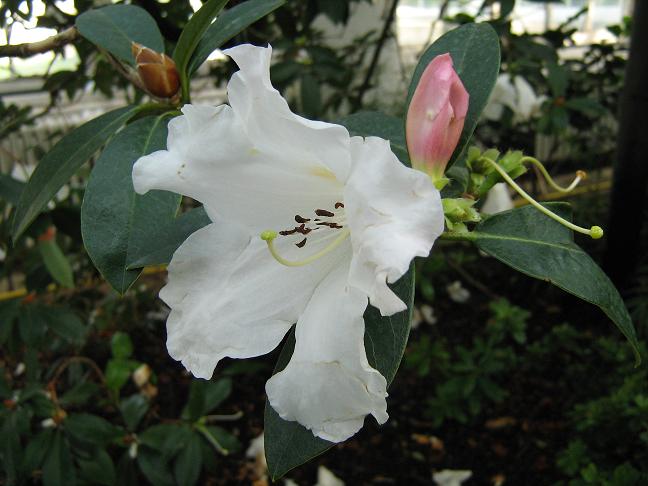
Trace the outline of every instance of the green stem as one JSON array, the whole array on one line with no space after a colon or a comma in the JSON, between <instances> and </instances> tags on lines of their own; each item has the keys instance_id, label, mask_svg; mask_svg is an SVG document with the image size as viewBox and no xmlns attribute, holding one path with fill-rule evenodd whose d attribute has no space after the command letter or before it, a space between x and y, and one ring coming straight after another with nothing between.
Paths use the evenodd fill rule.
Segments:
<instances>
[{"instance_id":1,"label":"green stem","mask_svg":"<svg viewBox=\"0 0 648 486\"><path fill-rule=\"evenodd\" d=\"M551 187L557 191L564 193L568 193L572 191L586 176L585 172L581 171L580 170L576 172L576 176L572 183L566 188L558 185L550 175L542 163L538 159L529 156L525 156L520 159L520 163L530 162L536 166L540 171L547 182Z\"/></svg>"},{"instance_id":2,"label":"green stem","mask_svg":"<svg viewBox=\"0 0 648 486\"><path fill-rule=\"evenodd\" d=\"M481 157L481 160L490 164L511 187L517 191L520 196L537 209L544 214L570 229L576 232L587 235L595 239L601 238L603 235L603 230L598 226L593 226L589 229L578 226L563 218L553 212L540 204L521 188L507 173L507 172L494 161L486 157Z\"/></svg>"},{"instance_id":3,"label":"green stem","mask_svg":"<svg viewBox=\"0 0 648 486\"><path fill-rule=\"evenodd\" d=\"M468 232L443 232L438 238L444 240L457 241L474 241L475 237L472 233Z\"/></svg>"}]
</instances>

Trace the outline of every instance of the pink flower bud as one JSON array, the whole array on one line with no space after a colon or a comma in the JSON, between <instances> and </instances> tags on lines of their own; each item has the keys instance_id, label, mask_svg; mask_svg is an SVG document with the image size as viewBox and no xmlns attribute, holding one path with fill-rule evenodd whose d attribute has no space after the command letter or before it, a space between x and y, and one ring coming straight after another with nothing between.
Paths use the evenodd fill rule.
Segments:
<instances>
[{"instance_id":1,"label":"pink flower bud","mask_svg":"<svg viewBox=\"0 0 648 486\"><path fill-rule=\"evenodd\" d=\"M445 168L460 138L468 108L469 95L454 68L450 54L446 53L436 57L429 63L420 79L409 106L406 123L406 131L407 145L413 168L427 172L435 182L443 178Z\"/></svg>"}]
</instances>

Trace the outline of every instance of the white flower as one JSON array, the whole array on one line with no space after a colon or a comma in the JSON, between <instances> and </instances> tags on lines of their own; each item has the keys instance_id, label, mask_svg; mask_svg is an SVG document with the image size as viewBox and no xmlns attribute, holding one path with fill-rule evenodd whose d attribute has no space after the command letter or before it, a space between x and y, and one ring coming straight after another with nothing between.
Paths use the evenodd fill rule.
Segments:
<instances>
[{"instance_id":1,"label":"white flower","mask_svg":"<svg viewBox=\"0 0 648 486\"><path fill-rule=\"evenodd\" d=\"M314 486L345 486L345 482L335 475L334 473L324 466L319 465L317 473L317 482Z\"/></svg>"},{"instance_id":2,"label":"white flower","mask_svg":"<svg viewBox=\"0 0 648 486\"><path fill-rule=\"evenodd\" d=\"M368 363L365 352L363 315L369 301L387 316L406 309L406 305L386 286L403 276L415 256L426 256L444 226L439 194L426 175L401 165L384 139L351 137L343 126L307 120L294 114L269 81L271 49L244 45L224 51L240 65L228 86L229 104L216 107L184 105L183 115L170 121L167 148L137 160L133 170L134 187L139 194L155 188L174 191L201 201L213 223L192 234L175 253L168 269L169 281L159 295L172 308L167 323L169 353L197 377L210 378L219 359L256 357L275 348L296 321L296 345L290 364L267 382L266 391L271 404L283 419L297 421L319 437L336 442L345 440L361 429L366 414L372 414L380 424L386 422L386 379ZM268 245L258 236L265 232Z\"/></svg>"},{"instance_id":3,"label":"white flower","mask_svg":"<svg viewBox=\"0 0 648 486\"><path fill-rule=\"evenodd\" d=\"M433 480L436 485L441 486L459 486L472 477L472 471L466 470L449 470L447 469L433 474Z\"/></svg>"},{"instance_id":4,"label":"white flower","mask_svg":"<svg viewBox=\"0 0 648 486\"><path fill-rule=\"evenodd\" d=\"M543 96L537 96L530 84L522 77L516 76L511 79L511 74L504 73L499 75L496 83L483 114L486 119L498 121L502 116L504 107L508 107L514 112L514 121L518 122L527 121L534 115L546 98Z\"/></svg>"},{"instance_id":5,"label":"white flower","mask_svg":"<svg viewBox=\"0 0 648 486\"><path fill-rule=\"evenodd\" d=\"M446 286L446 290L448 293L451 300L457 303L465 303L469 300L470 296L470 291L464 287L461 282L457 280Z\"/></svg>"},{"instance_id":6,"label":"white flower","mask_svg":"<svg viewBox=\"0 0 648 486\"><path fill-rule=\"evenodd\" d=\"M501 182L494 185L487 194L486 199L481 209L481 214L493 215L513 208L514 204L508 189L508 184Z\"/></svg>"}]
</instances>

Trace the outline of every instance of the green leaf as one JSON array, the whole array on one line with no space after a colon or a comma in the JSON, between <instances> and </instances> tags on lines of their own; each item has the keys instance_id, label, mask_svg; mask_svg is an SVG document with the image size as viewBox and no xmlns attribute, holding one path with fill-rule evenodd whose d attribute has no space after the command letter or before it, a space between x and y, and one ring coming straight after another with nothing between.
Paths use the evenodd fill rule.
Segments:
<instances>
[{"instance_id":1,"label":"green leaf","mask_svg":"<svg viewBox=\"0 0 648 486\"><path fill-rule=\"evenodd\" d=\"M180 200L178 195L165 191L150 191L143 195L135 194L132 181L132 166L142 156L166 147L167 121L162 117L146 117L127 126L109 143L94 167L86 189L81 212L81 229L85 247L95 266L116 291L123 295L134 282L142 271L127 269L132 254L138 254L143 249L156 248L158 243L156 237L158 228L174 221Z\"/></svg>"},{"instance_id":2,"label":"green leaf","mask_svg":"<svg viewBox=\"0 0 648 486\"><path fill-rule=\"evenodd\" d=\"M109 454L103 449L95 449L91 457L87 459L78 458L77 461L79 468L79 476L89 484L98 484L108 486L114 485L116 480L116 472L114 464Z\"/></svg>"},{"instance_id":3,"label":"green leaf","mask_svg":"<svg viewBox=\"0 0 648 486\"><path fill-rule=\"evenodd\" d=\"M135 431L141 420L149 409L149 402L145 397L138 393L120 401L119 407L128 430Z\"/></svg>"},{"instance_id":4,"label":"green leaf","mask_svg":"<svg viewBox=\"0 0 648 486\"><path fill-rule=\"evenodd\" d=\"M23 182L17 180L8 175L4 174L0 174L0 198L13 205L15 205L18 203L21 193L24 188L26 184Z\"/></svg>"},{"instance_id":5,"label":"green leaf","mask_svg":"<svg viewBox=\"0 0 648 486\"><path fill-rule=\"evenodd\" d=\"M640 359L636 334L630 316L620 295L608 277L584 251L574 243L572 231L530 206L520 208L497 214L480 223L469 236L479 249L517 270L532 277L547 281L576 296L601 308L625 336L634 349L638 364ZM552 203L545 205L568 220L571 215L569 205L561 203Z\"/></svg>"},{"instance_id":6,"label":"green leaf","mask_svg":"<svg viewBox=\"0 0 648 486\"><path fill-rule=\"evenodd\" d=\"M155 486L175 486L175 482L173 480L173 475L168 465L161 454L157 451L142 446L138 451L137 462L141 471L148 480Z\"/></svg>"},{"instance_id":7,"label":"green leaf","mask_svg":"<svg viewBox=\"0 0 648 486\"><path fill-rule=\"evenodd\" d=\"M189 420L195 421L217 408L231 393L232 386L230 378L225 378L213 382L200 379L196 379L192 380L187 404L182 413L182 417Z\"/></svg>"},{"instance_id":8,"label":"green leaf","mask_svg":"<svg viewBox=\"0 0 648 486\"><path fill-rule=\"evenodd\" d=\"M404 127L402 119L378 112L360 112L337 120L336 123L340 124L347 128L352 136L377 136L390 141L390 145L392 150L403 164L407 166L411 166L407 150Z\"/></svg>"},{"instance_id":9,"label":"green leaf","mask_svg":"<svg viewBox=\"0 0 648 486\"><path fill-rule=\"evenodd\" d=\"M47 453L44 461L42 478L44 486L74 486L76 483L76 476L69 445L61 430L57 430L52 441L51 446Z\"/></svg>"},{"instance_id":10,"label":"green leaf","mask_svg":"<svg viewBox=\"0 0 648 486\"><path fill-rule=\"evenodd\" d=\"M414 294L414 272L411 270L391 287L403 302L408 303L408 310L389 317L381 317L378 310L370 306L365 313L365 347L369 363L379 371L386 378L388 385L393 380L403 355L409 334ZM316 437L308 430L296 422L283 421L266 400L265 413L265 450L268 467L272 480L276 481L293 468L310 460L332 447L333 443ZM279 357L274 373L283 370L290 360L295 344L294 333L291 333Z\"/></svg>"},{"instance_id":11,"label":"green leaf","mask_svg":"<svg viewBox=\"0 0 648 486\"><path fill-rule=\"evenodd\" d=\"M450 52L456 70L470 96L468 111L461 136L457 146L449 162L448 167L452 165L461 154L466 147L482 112L486 105L499 73L500 59L499 39L495 31L489 24L483 23L476 24L472 23L457 28L445 34L431 45L422 56L415 70L409 89L407 107L409 105L420 78L428 64L438 55Z\"/></svg>"},{"instance_id":12,"label":"green leaf","mask_svg":"<svg viewBox=\"0 0 648 486\"><path fill-rule=\"evenodd\" d=\"M199 42L189 63L188 72L190 74L196 71L205 61L213 51L219 48L226 42L238 34L250 25L268 14L284 4L286 0L249 0L233 7L222 13L208 28L202 38Z\"/></svg>"},{"instance_id":13,"label":"green leaf","mask_svg":"<svg viewBox=\"0 0 648 486\"><path fill-rule=\"evenodd\" d=\"M185 446L188 441L192 431L189 427L183 424L159 424L148 428L139 436L141 444L148 446L148 447L159 451L163 453L163 457L165 461L174 457Z\"/></svg>"},{"instance_id":14,"label":"green leaf","mask_svg":"<svg viewBox=\"0 0 648 486\"><path fill-rule=\"evenodd\" d=\"M85 336L86 328L77 315L68 309L62 309L50 307L46 319L48 327L55 333L72 344L81 345Z\"/></svg>"},{"instance_id":15,"label":"green leaf","mask_svg":"<svg viewBox=\"0 0 648 486\"><path fill-rule=\"evenodd\" d=\"M178 484L189 486L196 484L199 478L202 467L202 456L200 443L201 439L198 434L192 433L186 445L182 449L175 460L174 467L174 475Z\"/></svg>"},{"instance_id":16,"label":"green leaf","mask_svg":"<svg viewBox=\"0 0 648 486\"><path fill-rule=\"evenodd\" d=\"M127 359L113 359L108 361L105 373L106 384L111 390L118 391L125 385L132 373L140 364L136 361Z\"/></svg>"},{"instance_id":17,"label":"green leaf","mask_svg":"<svg viewBox=\"0 0 648 486\"><path fill-rule=\"evenodd\" d=\"M29 440L25 452L22 463L22 470L25 474L29 474L36 470L41 468L48 450L50 449L52 441L54 437L54 430L50 428L43 430L37 435Z\"/></svg>"},{"instance_id":18,"label":"green leaf","mask_svg":"<svg viewBox=\"0 0 648 486\"><path fill-rule=\"evenodd\" d=\"M551 92L554 97L564 97L566 93L568 84L568 73L566 69L554 62L547 63L548 75L547 79Z\"/></svg>"},{"instance_id":19,"label":"green leaf","mask_svg":"<svg viewBox=\"0 0 648 486\"><path fill-rule=\"evenodd\" d=\"M570 109L580 112L587 116L592 117L607 115L607 111L605 107L595 100L590 98L573 98L565 101L565 106Z\"/></svg>"},{"instance_id":20,"label":"green leaf","mask_svg":"<svg viewBox=\"0 0 648 486\"><path fill-rule=\"evenodd\" d=\"M164 225L160 225L153 229L151 235L151 241L156 241L152 245L135 248L130 256L132 260L128 265L128 269L138 268L150 265L159 265L168 264L171 260L173 254L182 243L193 233L211 222L204 209L199 207L190 210L182 214L174 220Z\"/></svg>"},{"instance_id":21,"label":"green leaf","mask_svg":"<svg viewBox=\"0 0 648 486\"><path fill-rule=\"evenodd\" d=\"M318 81L311 74L307 73L301 77L300 89L301 87L301 97L302 111L307 118L316 118L320 112L322 103L320 85Z\"/></svg>"},{"instance_id":22,"label":"green leaf","mask_svg":"<svg viewBox=\"0 0 648 486\"><path fill-rule=\"evenodd\" d=\"M47 311L38 305L36 304L29 304L24 306L19 317L19 327L20 337L27 346L32 347L39 347L43 342L47 328L47 323L46 319Z\"/></svg>"},{"instance_id":23,"label":"green leaf","mask_svg":"<svg viewBox=\"0 0 648 486\"><path fill-rule=\"evenodd\" d=\"M191 18L184 28L181 34L173 54L173 58L176 64L180 77L182 87L183 99L188 95L188 67L189 61L200 41L214 19L226 4L228 0L208 0Z\"/></svg>"},{"instance_id":24,"label":"green leaf","mask_svg":"<svg viewBox=\"0 0 648 486\"><path fill-rule=\"evenodd\" d=\"M57 243L55 239L50 239L46 240L39 240L38 245L40 253L46 268L54 280L64 287L70 288L74 287L74 283L72 269L68 260Z\"/></svg>"},{"instance_id":25,"label":"green leaf","mask_svg":"<svg viewBox=\"0 0 648 486\"><path fill-rule=\"evenodd\" d=\"M112 424L105 419L99 416L85 413L72 414L67 417L64 422L64 427L67 432L76 439L84 443L100 446L105 446L117 439L123 437L126 433L122 428Z\"/></svg>"},{"instance_id":26,"label":"green leaf","mask_svg":"<svg viewBox=\"0 0 648 486\"><path fill-rule=\"evenodd\" d=\"M131 43L136 42L157 52L164 53L164 40L153 17L145 10L139 7L131 5L112 5L97 9L89 10L78 16L75 24L81 35L93 43L109 52L121 60L133 65L134 60L131 50Z\"/></svg>"},{"instance_id":27,"label":"green leaf","mask_svg":"<svg viewBox=\"0 0 648 486\"><path fill-rule=\"evenodd\" d=\"M127 359L132 355L133 351L133 344L131 339L129 335L123 332L117 331L119 332L115 332L111 339L111 351L114 358L119 359Z\"/></svg>"},{"instance_id":28,"label":"green leaf","mask_svg":"<svg viewBox=\"0 0 648 486\"><path fill-rule=\"evenodd\" d=\"M75 129L63 137L40 161L22 193L14 215L12 232L14 243L58 191L81 166L87 160L139 109L135 107L129 106L109 112L94 119Z\"/></svg>"}]
</instances>

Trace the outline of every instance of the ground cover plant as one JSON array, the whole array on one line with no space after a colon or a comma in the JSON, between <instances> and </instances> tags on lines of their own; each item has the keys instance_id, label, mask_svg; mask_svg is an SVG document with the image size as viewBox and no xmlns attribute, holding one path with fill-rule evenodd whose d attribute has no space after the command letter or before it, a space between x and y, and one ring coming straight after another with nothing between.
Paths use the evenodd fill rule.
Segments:
<instances>
[{"instance_id":1,"label":"ground cover plant","mask_svg":"<svg viewBox=\"0 0 648 486\"><path fill-rule=\"evenodd\" d=\"M312 484L319 464L354 483L381 482L427 484L439 471L468 469L477 484L640 484L645 481L646 423L645 347L618 290L583 247L597 255L606 215L591 204L585 212L559 201L540 203L519 182L534 177L569 196L585 176L579 171L563 188L524 145L524 131L552 134L578 133L592 116L610 113L612 87L604 86L595 101L588 96L593 77L551 55L521 62L515 49L500 51L500 36L508 37L506 8L489 23L465 19L425 49L398 104L402 117L359 109L369 81L354 85L353 56L363 51L361 41L344 54L319 49L311 25L318 8L337 22L346 21L349 3L304 2L207 0L194 14L179 8L186 21L175 29L134 3L84 9L51 43L78 42L110 74L96 87L129 86L130 100L63 135L24 182L2 173L2 228L6 249L2 275L12 288L0 303L2 462L5 484L228 484L289 479ZM519 63L540 75L550 97L518 137L506 142L500 131L513 130L512 114L477 127L500 73L500 59L511 74ZM227 79L228 103L217 107L192 103L192 76L212 52L226 44L230 65L218 75ZM480 209L497 183L506 183L524 204L489 216ZM274 85L301 83L300 117L272 83L278 66L285 72ZM33 120L28 110L3 106L3 134ZM240 32L257 21L262 46L246 43ZM313 120L346 104L352 111L329 122ZM247 446L262 433L265 441L260 456ZM70 72L59 75L61 88L75 91ZM328 83L333 91L324 103L314 86ZM302 48L313 56L306 64L290 58ZM281 28L270 39L269 15ZM563 25L549 38L570 38ZM614 55L595 47L592 56ZM379 51L385 32L373 40ZM287 32L293 23L305 34ZM70 194L56 201L65 186Z\"/></svg>"}]
</instances>

